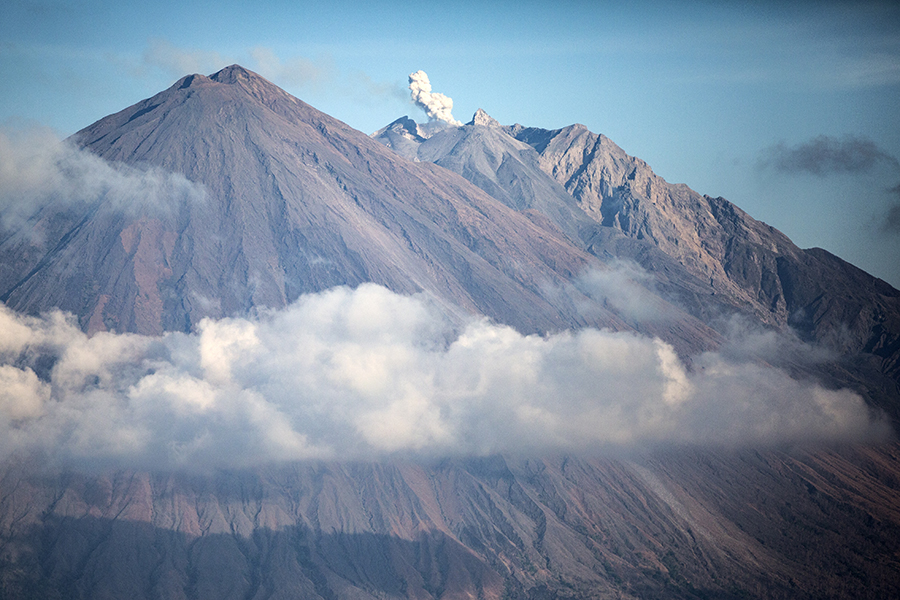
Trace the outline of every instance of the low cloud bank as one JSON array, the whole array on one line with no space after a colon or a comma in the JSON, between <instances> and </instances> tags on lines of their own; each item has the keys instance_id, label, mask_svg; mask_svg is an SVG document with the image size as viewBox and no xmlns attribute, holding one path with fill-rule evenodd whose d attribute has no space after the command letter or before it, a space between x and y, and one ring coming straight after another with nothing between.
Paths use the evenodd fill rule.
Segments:
<instances>
[{"instance_id":1,"label":"low cloud bank","mask_svg":"<svg viewBox=\"0 0 900 600\"><path fill-rule=\"evenodd\" d=\"M43 208L51 204L55 207L86 207L99 205L128 214L167 214L187 202L202 202L207 197L204 188L180 175L153 168L140 169L119 163L112 164L66 140L61 140L50 129L34 128L19 130L0 128L0 228L17 228Z\"/></svg>"},{"instance_id":2,"label":"low cloud bank","mask_svg":"<svg viewBox=\"0 0 900 600\"><path fill-rule=\"evenodd\" d=\"M33 453L60 464L200 469L249 466L265 462L317 458L353 459L394 455L450 455L557 451L592 452L602 447L666 443L712 444L729 446L824 441L861 441L887 436L888 426L872 416L860 397L846 390L827 390L814 383L793 380L783 371L723 354L710 353L697 357L690 373L667 343L641 336L590 329L547 336L525 336L508 327L475 319L456 332L425 298L400 296L374 284L304 296L287 309L263 313L251 319L204 320L194 334L170 333L161 337L103 333L85 336L70 317L57 312L39 318L22 316L0 305L0 458Z\"/></svg>"}]
</instances>

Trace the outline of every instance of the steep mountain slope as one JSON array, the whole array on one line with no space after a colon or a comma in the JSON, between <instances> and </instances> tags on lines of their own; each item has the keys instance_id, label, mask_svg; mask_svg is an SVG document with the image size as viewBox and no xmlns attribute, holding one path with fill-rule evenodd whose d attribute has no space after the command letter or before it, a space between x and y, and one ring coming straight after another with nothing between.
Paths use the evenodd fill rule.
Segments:
<instances>
[{"instance_id":1,"label":"steep mountain slope","mask_svg":"<svg viewBox=\"0 0 900 600\"><path fill-rule=\"evenodd\" d=\"M399 153L408 157L437 164L459 174L506 205L518 211L534 210L547 217L572 240L577 242L585 235L581 229L595 229L597 225L586 217L565 189L541 170L540 158L532 148L508 135L497 122L480 109L469 124L461 127L448 127L426 138L412 136L410 124L401 119L372 136L393 149L401 144L396 138L403 140Z\"/></svg>"},{"instance_id":2,"label":"steep mountain slope","mask_svg":"<svg viewBox=\"0 0 900 600\"><path fill-rule=\"evenodd\" d=\"M56 306L80 316L86 329L158 333L168 330L189 330L203 318L242 314L254 307L283 307L302 294L336 286L375 282L402 293L428 292L452 308L485 315L529 333L593 325L624 331L632 326L600 304L587 313L579 307L594 303L568 284L581 273L604 266L545 223L509 209L460 177L427 163L412 164L363 134L295 99L259 76L234 65L210 76L188 75L166 91L91 125L74 136L81 145L109 161L163 168L204 186L206 198L132 216L100 204L63 216L51 206L38 216L33 227L47 229L43 247L35 248L29 237L12 236L0 241L0 254L16 267L2 272L0 299L15 309L35 312ZM665 338L686 354L715 345L717 335L684 313L677 327L645 326L642 331Z\"/></svg>"},{"instance_id":3,"label":"steep mountain slope","mask_svg":"<svg viewBox=\"0 0 900 600\"><path fill-rule=\"evenodd\" d=\"M581 320L574 306L546 300L541 289L560 285L591 264L590 258L553 234L499 204L463 180L430 165L410 165L364 135L298 101L261 78L236 66L210 76L187 76L162 93L88 127L74 136L80 144L110 161L155 166L182 174L205 187L206 200L179 205L164 213L146 211L134 217L96 205L66 218L49 209L36 220L50 231L44 253L14 237L3 242L2 256L30 259L4 275L1 298L11 307L33 312L57 306L81 316L91 329L111 329L154 333L174 329L188 329L205 316L237 315L253 306L282 307L302 293L371 280L406 294L425 290L458 305L531 331L565 327ZM604 326L623 327L613 315L605 315Z\"/></svg>"},{"instance_id":4,"label":"steep mountain slope","mask_svg":"<svg viewBox=\"0 0 900 600\"><path fill-rule=\"evenodd\" d=\"M452 169L510 207L540 211L571 239L597 257L635 260L652 276L654 289L712 327L728 328L728 315L740 314L778 329L791 329L807 340L823 344L843 356L857 375L846 376L845 366L836 366L828 373L818 373L842 386L869 380L870 397L895 416L900 414L900 291L820 249L801 250L779 231L754 219L725 199L704 196L683 185L670 184L655 174L644 161L628 155L610 140L577 125L553 131L516 125L504 128L480 109L469 124L444 130L427 139L410 135L407 123L404 153ZM373 135L388 146L388 136L401 120Z\"/></svg>"},{"instance_id":5,"label":"steep mountain slope","mask_svg":"<svg viewBox=\"0 0 900 600\"><path fill-rule=\"evenodd\" d=\"M580 247L605 260L618 258L635 260L653 274L653 288L707 323L735 310L733 299L714 295L709 284L709 277L686 268L683 261L672 256L651 241L610 226L583 209L550 172L545 172L543 160L533 147L513 137L510 129L502 126L480 109L466 126L446 128L427 138L421 136L417 125L409 118L402 118L373 134L374 138L406 157L418 161L430 161L456 172L511 208L527 211L534 218L541 217L550 221Z\"/></svg>"}]
</instances>

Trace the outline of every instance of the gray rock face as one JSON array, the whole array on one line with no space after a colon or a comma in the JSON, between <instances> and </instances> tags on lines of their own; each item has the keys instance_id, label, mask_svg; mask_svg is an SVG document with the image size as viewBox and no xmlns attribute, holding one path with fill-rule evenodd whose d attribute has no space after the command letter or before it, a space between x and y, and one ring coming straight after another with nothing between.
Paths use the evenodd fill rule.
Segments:
<instances>
[{"instance_id":1,"label":"gray rock face","mask_svg":"<svg viewBox=\"0 0 900 600\"><path fill-rule=\"evenodd\" d=\"M408 117L402 117L371 135L399 154L411 160L416 160L417 148L427 137L416 122Z\"/></svg>"},{"instance_id":2,"label":"gray rock face","mask_svg":"<svg viewBox=\"0 0 900 600\"><path fill-rule=\"evenodd\" d=\"M500 123L486 113L483 109L479 108L474 115L472 120L467 125L475 125L485 127L500 127Z\"/></svg>"},{"instance_id":3,"label":"gray rock face","mask_svg":"<svg viewBox=\"0 0 900 600\"><path fill-rule=\"evenodd\" d=\"M675 260L700 282L705 282L718 301L776 327L791 327L806 339L826 344L841 354L871 353L880 364L880 371L898 382L900 354L900 291L821 249L801 250L779 231L754 219L727 200L701 195L683 185L671 185L653 173L645 161L629 156L608 139L577 125L554 131L514 127L508 131L540 152L541 166L575 198L584 212L606 227L619 230L631 239L645 240Z\"/></svg>"},{"instance_id":4,"label":"gray rock face","mask_svg":"<svg viewBox=\"0 0 900 600\"><path fill-rule=\"evenodd\" d=\"M419 160L432 162L459 174L506 205L518 211L532 210L547 216L556 226L577 244L580 227L593 227L578 208L572 197L556 182L542 171L538 156L531 147L507 135L501 128L484 124L470 124L461 127L449 128L437 133L420 144L416 155ZM484 115L483 123L491 118Z\"/></svg>"}]
</instances>

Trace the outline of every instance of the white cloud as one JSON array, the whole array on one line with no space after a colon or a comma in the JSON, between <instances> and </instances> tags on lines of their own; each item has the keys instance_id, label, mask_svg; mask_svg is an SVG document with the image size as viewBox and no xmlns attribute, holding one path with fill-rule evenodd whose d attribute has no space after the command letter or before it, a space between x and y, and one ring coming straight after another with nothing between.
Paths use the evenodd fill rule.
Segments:
<instances>
[{"instance_id":1,"label":"white cloud","mask_svg":"<svg viewBox=\"0 0 900 600\"><path fill-rule=\"evenodd\" d=\"M422 298L401 296L373 284L303 296L290 307L248 319L204 320L195 334L172 333L159 337L102 333L88 337L59 312L35 319L0 309L0 331L13 331L19 342L3 342L1 382L8 382L0 402L0 451L5 456L36 451L60 462L188 468L239 467L265 462L319 457L350 458L412 453L430 455L560 451L589 453L610 445L668 443L736 445L873 439L885 434L888 426L872 416L860 397L846 390L827 390L814 383L791 379L785 372L731 355L708 353L695 358L695 368L690 372L667 343L637 335L589 329L546 336L525 336L508 327L473 318L458 332ZM54 364L42 382L32 366Z\"/></svg>"},{"instance_id":2,"label":"white cloud","mask_svg":"<svg viewBox=\"0 0 900 600\"><path fill-rule=\"evenodd\" d=\"M580 292L593 300L609 307L626 318L644 322L667 319L670 311L650 290L653 285L653 278L636 262L624 260L615 260L609 262L604 269L591 269L581 274L574 282L574 287ZM583 311L590 311L590 306L584 306Z\"/></svg>"},{"instance_id":3,"label":"white cloud","mask_svg":"<svg viewBox=\"0 0 900 600\"><path fill-rule=\"evenodd\" d=\"M48 385L40 381L34 372L29 368L19 369L9 365L0 365L0 415L13 421L22 419L39 417L43 412L43 405L50 399L50 389Z\"/></svg>"},{"instance_id":4,"label":"white cloud","mask_svg":"<svg viewBox=\"0 0 900 600\"><path fill-rule=\"evenodd\" d=\"M190 182L180 174L169 173L157 168L138 169L120 163L112 164L67 140L60 140L50 129L34 128L19 130L0 128L0 227L15 228L52 202L55 207L86 207L97 205L134 215L141 214L167 214L186 202L202 202L207 195L201 185Z\"/></svg>"}]
</instances>

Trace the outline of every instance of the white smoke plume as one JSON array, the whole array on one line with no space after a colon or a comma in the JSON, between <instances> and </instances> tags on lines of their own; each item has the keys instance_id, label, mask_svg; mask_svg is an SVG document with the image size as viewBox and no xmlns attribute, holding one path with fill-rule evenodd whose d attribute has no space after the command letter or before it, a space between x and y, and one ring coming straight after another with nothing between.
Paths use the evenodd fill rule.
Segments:
<instances>
[{"instance_id":1,"label":"white smoke plume","mask_svg":"<svg viewBox=\"0 0 900 600\"><path fill-rule=\"evenodd\" d=\"M473 318L458 331L423 298L398 295L371 283L354 290L343 287L305 296L286 309L248 318L204 320L194 334L170 333L160 337L105 333L86 336L72 318L57 312L39 318L20 315L0 305L0 458L37 454L56 464L207 469L311 458L348 459L397 455L434 456L558 451L595 452L602 448L664 443L714 444L727 446L878 439L888 433L888 425L871 414L861 398L848 390L828 390L812 382L794 380L778 369L714 353L698 356L689 372L666 342L636 335L589 329L546 336L525 336L508 327Z\"/></svg>"},{"instance_id":2,"label":"white smoke plume","mask_svg":"<svg viewBox=\"0 0 900 600\"><path fill-rule=\"evenodd\" d=\"M157 168L140 169L119 163L112 164L67 140L62 140L48 128L20 129L0 128L0 230L17 228L51 202L56 207L92 206L98 203L108 208L132 214L166 214L187 202L203 202L206 197L205 189L200 185L189 181L180 174L169 173Z\"/></svg>"},{"instance_id":3,"label":"white smoke plume","mask_svg":"<svg viewBox=\"0 0 900 600\"><path fill-rule=\"evenodd\" d=\"M653 286L653 277L637 263L629 260L613 260L608 262L606 269L591 269L584 272L573 282L574 288L595 302L609 306L625 318L643 322L663 320L668 317L667 307L663 306L658 297L650 292ZM592 306L583 306L582 311L589 314Z\"/></svg>"},{"instance_id":4,"label":"white smoke plume","mask_svg":"<svg viewBox=\"0 0 900 600\"><path fill-rule=\"evenodd\" d=\"M409 75L409 88L412 101L418 106L423 109L430 121L437 121L444 125L461 126L461 122L457 121L452 115L453 100L444 94L433 92L428 76L424 71L420 70Z\"/></svg>"}]
</instances>

